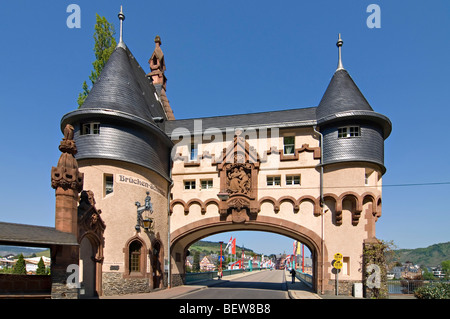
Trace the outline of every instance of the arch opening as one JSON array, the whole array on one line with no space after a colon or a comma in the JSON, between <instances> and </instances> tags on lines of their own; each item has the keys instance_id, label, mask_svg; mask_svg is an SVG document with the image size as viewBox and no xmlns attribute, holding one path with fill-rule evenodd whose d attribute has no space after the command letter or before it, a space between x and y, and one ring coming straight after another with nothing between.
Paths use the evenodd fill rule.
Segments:
<instances>
[{"instance_id":1,"label":"arch opening","mask_svg":"<svg viewBox=\"0 0 450 319\"><path fill-rule=\"evenodd\" d=\"M242 231L262 232L281 235L291 239L291 251L287 255L292 254L294 241L298 241L305 245L310 254L313 289L317 292L322 285L322 268L323 260L327 260L328 256L326 250L319 235L304 226L282 219L265 216L258 216L257 220L248 221L243 224L222 221L218 218L210 218L199 223L194 222L178 229L171 234L171 252L173 275L172 279L175 283L179 281L181 285L184 281L186 270L185 263L189 248L193 243L211 236L223 233ZM224 245L228 244L225 241Z\"/></svg>"}]
</instances>

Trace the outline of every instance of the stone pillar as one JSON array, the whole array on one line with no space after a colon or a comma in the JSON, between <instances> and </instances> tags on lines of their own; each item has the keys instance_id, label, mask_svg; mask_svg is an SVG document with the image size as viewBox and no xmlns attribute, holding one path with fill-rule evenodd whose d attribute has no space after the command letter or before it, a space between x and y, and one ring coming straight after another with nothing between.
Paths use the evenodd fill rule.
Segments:
<instances>
[{"instance_id":1,"label":"stone pillar","mask_svg":"<svg viewBox=\"0 0 450 319\"><path fill-rule=\"evenodd\" d=\"M78 195L83 186L83 173L79 173L77 161L74 156L77 152L73 136L73 126L67 125L64 130L64 137L60 144L59 149L62 153L56 167L52 167L51 172L51 185L55 190L55 229L62 232L72 233L76 239L78 234L77 227L77 211ZM71 274L67 272L69 264L76 267L74 276L78 276L79 252L79 246L65 245L59 245L52 247L51 252L52 262L51 266L52 284L52 298L73 299L79 297L79 288L67 285L67 279Z\"/></svg>"}]
</instances>

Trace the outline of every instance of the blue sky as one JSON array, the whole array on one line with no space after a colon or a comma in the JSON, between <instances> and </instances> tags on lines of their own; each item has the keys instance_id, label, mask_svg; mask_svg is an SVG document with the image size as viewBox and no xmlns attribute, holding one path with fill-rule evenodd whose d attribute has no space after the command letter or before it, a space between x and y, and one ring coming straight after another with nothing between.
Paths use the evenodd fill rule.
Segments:
<instances>
[{"instance_id":1,"label":"blue sky","mask_svg":"<svg viewBox=\"0 0 450 319\"><path fill-rule=\"evenodd\" d=\"M400 248L416 248L449 241L450 211L447 198L450 194L449 148L450 132L448 128L450 84L450 2L445 0L421 1L234 1L136 1L29 1L20 0L2 2L0 69L0 104L3 122L0 126L0 201L0 221L54 226L54 191L50 185L50 169L56 164L60 154L58 146L62 136L59 126L61 116L77 108L76 100L83 81L88 80L93 60L93 36L96 13L104 16L118 28L117 14L122 4L125 12L124 40L144 70L148 70L147 62L154 48L154 36L160 34L167 67L167 94L177 119L317 106L336 68L337 62L336 36L341 32L343 41L343 63L375 111L388 116L393 124L393 130L385 145L385 164L387 171L383 178L383 213L376 226L378 239L392 240ZM266 233L237 234L238 243L265 253L291 252L292 239L269 240ZM73 2L81 7L81 28L68 29L66 8ZM381 28L368 29L366 8L371 3L378 4L381 10ZM230 234L223 234L212 239L228 241ZM448 183L439 185L422 185L428 183Z\"/></svg>"}]
</instances>

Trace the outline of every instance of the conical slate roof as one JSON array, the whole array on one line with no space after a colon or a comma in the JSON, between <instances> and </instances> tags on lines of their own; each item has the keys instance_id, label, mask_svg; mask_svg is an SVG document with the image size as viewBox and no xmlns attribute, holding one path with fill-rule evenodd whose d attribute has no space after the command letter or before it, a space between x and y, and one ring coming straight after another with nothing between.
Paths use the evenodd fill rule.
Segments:
<instances>
[{"instance_id":1,"label":"conical slate roof","mask_svg":"<svg viewBox=\"0 0 450 319\"><path fill-rule=\"evenodd\" d=\"M133 115L152 123L154 117L161 117L165 118L165 114L156 98L156 91L154 87L147 78L144 71L139 65L130 51L125 45L118 45L103 68L100 76L92 88L80 110L93 109L103 109L119 111Z\"/></svg>"},{"instance_id":2,"label":"conical slate roof","mask_svg":"<svg viewBox=\"0 0 450 319\"><path fill-rule=\"evenodd\" d=\"M316 110L316 117L319 119L342 112L349 111L373 111L373 110L349 74L345 69L341 68L335 72Z\"/></svg>"}]
</instances>

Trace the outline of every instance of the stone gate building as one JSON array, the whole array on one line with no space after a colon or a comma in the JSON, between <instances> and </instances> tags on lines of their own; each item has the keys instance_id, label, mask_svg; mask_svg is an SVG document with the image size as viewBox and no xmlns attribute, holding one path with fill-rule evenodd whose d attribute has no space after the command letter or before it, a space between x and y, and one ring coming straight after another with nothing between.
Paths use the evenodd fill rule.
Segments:
<instances>
[{"instance_id":1,"label":"stone gate building","mask_svg":"<svg viewBox=\"0 0 450 319\"><path fill-rule=\"evenodd\" d=\"M166 96L165 61L160 38L155 37L155 49L149 60L149 69L144 71L122 39L121 32L120 41L82 106L63 116L60 128L73 127L73 139L76 143L78 168L84 177L84 189L78 209L78 240L80 244L80 265L83 270L83 288L86 295L106 295L141 292L183 284L186 253L191 244L209 235L232 230L256 230L280 233L302 242L312 251L314 288L319 294L333 292L332 258L335 253L342 252L344 266L339 279L350 284L362 281L361 261L364 242L375 240L375 223L381 215L382 191L382 177L386 170L384 164L384 141L391 133L391 123L387 117L374 111L341 63L342 39L338 41L339 58L338 67L317 107L258 113L177 120ZM121 29L124 16L120 13Z\"/></svg>"}]
</instances>

